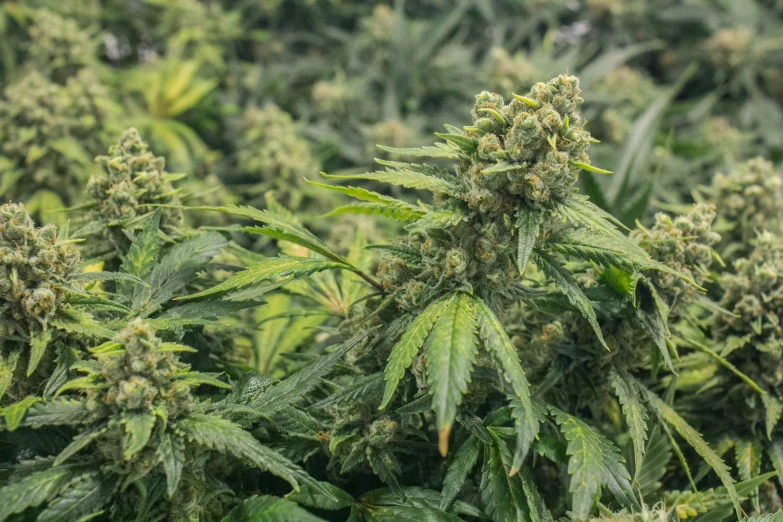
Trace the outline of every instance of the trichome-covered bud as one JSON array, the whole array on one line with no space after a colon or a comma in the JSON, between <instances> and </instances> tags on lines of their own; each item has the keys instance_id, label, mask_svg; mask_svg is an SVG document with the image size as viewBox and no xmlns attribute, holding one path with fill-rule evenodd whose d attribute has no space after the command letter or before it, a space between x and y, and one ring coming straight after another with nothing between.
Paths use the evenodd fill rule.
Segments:
<instances>
[{"instance_id":1,"label":"trichome-covered bud","mask_svg":"<svg viewBox=\"0 0 783 522\"><path fill-rule=\"evenodd\" d=\"M165 412L166 419L174 419L188 411L192 402L189 385L177 380L178 375L186 372L189 367L179 361L171 351L160 350L161 341L147 322L141 319L135 319L128 324L125 329L116 336L113 341L93 350L100 366L95 378L103 384L99 387L87 389L87 405L90 410L108 416L136 411Z\"/></svg>"},{"instance_id":2,"label":"trichome-covered bud","mask_svg":"<svg viewBox=\"0 0 783 522\"><path fill-rule=\"evenodd\" d=\"M719 283L724 293L719 304L730 313L715 313L713 325L717 340L724 340L731 336L745 339L750 347L773 358L777 367L783 356L783 295L780 290L783 283L783 255L776 237L768 232L762 232L757 237L754 249L749 256L735 260L733 264L733 271L721 275Z\"/></svg>"},{"instance_id":3,"label":"trichome-covered bud","mask_svg":"<svg viewBox=\"0 0 783 522\"><path fill-rule=\"evenodd\" d=\"M291 116L275 105L270 104L262 108L250 108L245 112L241 131L237 146L237 183L250 184L250 195L260 196L272 189L277 199L289 208L296 208L301 203L303 178L311 178L318 174L319 167L313 158L308 142L300 136L298 129Z\"/></svg>"},{"instance_id":4,"label":"trichome-covered bud","mask_svg":"<svg viewBox=\"0 0 783 522\"><path fill-rule=\"evenodd\" d=\"M705 281L710 267L715 257L714 246L722 237L711 229L715 215L715 209L713 205L697 204L687 213L673 218L664 212L655 215L655 225L649 229L640 228L630 233L652 257L688 279L684 279L668 272L654 271L649 274L652 281L661 293L669 297L668 301L691 300L699 290L690 281L701 286Z\"/></svg>"},{"instance_id":5,"label":"trichome-covered bud","mask_svg":"<svg viewBox=\"0 0 783 522\"><path fill-rule=\"evenodd\" d=\"M775 234L780 232L783 219L780 203L783 198L783 184L780 173L772 163L760 158L756 158L739 165L727 174L719 173L714 176L712 187L714 192L713 199L719 219L718 228L724 239L725 248L744 250L744 245L750 244L758 232L767 230Z\"/></svg>"},{"instance_id":6,"label":"trichome-covered bud","mask_svg":"<svg viewBox=\"0 0 783 522\"><path fill-rule=\"evenodd\" d=\"M28 342L30 337L46 328L59 307L63 305L69 288L73 283L68 280L79 271L81 264L80 256L72 247L58 243L56 229L53 224L37 228L22 204L5 204L0 207L0 339L19 339Z\"/></svg>"},{"instance_id":7,"label":"trichome-covered bud","mask_svg":"<svg viewBox=\"0 0 783 522\"><path fill-rule=\"evenodd\" d=\"M0 103L0 155L10 162L16 180L2 196L7 199L29 199L38 189L47 189L66 205L74 202L81 193L86 157L81 162L79 155L81 149L87 154L96 154L102 149L105 136L111 125L113 106L105 89L90 69L82 69L74 76L68 78L64 86L51 82L38 72L31 70L14 83L8 86Z\"/></svg>"},{"instance_id":8,"label":"trichome-covered bud","mask_svg":"<svg viewBox=\"0 0 783 522\"><path fill-rule=\"evenodd\" d=\"M590 163L586 152L591 136L581 127L582 119L578 109L581 101L577 77L562 75L548 82L535 84L526 96L517 96L507 104L500 95L484 91L478 95L472 113L474 126L466 128L465 136L476 142L476 152L464 158L457 170L462 182L466 184L465 192L468 205L482 212L509 213L520 204L535 208L544 208L573 194L580 170L574 163Z\"/></svg>"},{"instance_id":9,"label":"trichome-covered bud","mask_svg":"<svg viewBox=\"0 0 783 522\"><path fill-rule=\"evenodd\" d=\"M46 9L37 9L35 14L33 23L29 30L31 41L28 52L29 60L35 65L38 70L47 71L55 81L61 81L73 74L78 70L91 64L96 61L96 46L90 34L81 29L74 19L64 18Z\"/></svg>"},{"instance_id":10,"label":"trichome-covered bud","mask_svg":"<svg viewBox=\"0 0 783 522\"><path fill-rule=\"evenodd\" d=\"M116 247L124 246L127 239L120 229L138 216L151 212L153 208L144 206L155 204L179 205L179 198L171 183L171 176L164 171L165 162L164 158L155 156L149 149L147 143L142 140L137 130L132 128L123 132L117 144L109 148L109 155L96 157L96 161L103 172L90 178L88 185L88 193L94 204L90 216L94 223L101 223L107 238L114 242ZM184 219L180 209L163 208L161 215L161 229L170 233L174 232Z\"/></svg>"}]
</instances>

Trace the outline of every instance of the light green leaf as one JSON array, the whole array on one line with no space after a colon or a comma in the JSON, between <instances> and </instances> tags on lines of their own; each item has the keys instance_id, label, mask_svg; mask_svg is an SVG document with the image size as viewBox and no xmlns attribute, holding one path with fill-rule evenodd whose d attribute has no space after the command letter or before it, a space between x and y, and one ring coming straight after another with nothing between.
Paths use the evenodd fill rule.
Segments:
<instances>
[{"instance_id":1,"label":"light green leaf","mask_svg":"<svg viewBox=\"0 0 783 522\"><path fill-rule=\"evenodd\" d=\"M473 302L479 327L479 334L486 348L491 354L495 361L498 372L504 382L510 386L512 402L512 415L515 420L515 428L517 435L517 444L511 469L513 473L520 468L532 442L537 436L539 429L539 416L534 409L531 399L530 388L515 347L511 342L498 318L482 300L474 298Z\"/></svg>"},{"instance_id":2,"label":"light green leaf","mask_svg":"<svg viewBox=\"0 0 783 522\"><path fill-rule=\"evenodd\" d=\"M14 373L20 357L20 352L11 352L4 356L1 352L0 355L0 400L4 397L5 393L9 386L13 378Z\"/></svg>"},{"instance_id":3,"label":"light green leaf","mask_svg":"<svg viewBox=\"0 0 783 522\"><path fill-rule=\"evenodd\" d=\"M35 404L41 401L40 398L33 396L29 396L16 403L0 409L0 411L5 419L6 427L9 431L15 431L20 424L27 410Z\"/></svg>"},{"instance_id":4,"label":"light green leaf","mask_svg":"<svg viewBox=\"0 0 783 522\"><path fill-rule=\"evenodd\" d=\"M472 469L475 466L482 449L480 442L476 437L470 436L460 447L454 455L453 460L450 462L443 480L442 493L442 497L440 503L440 509L444 510L448 510L454 501Z\"/></svg>"},{"instance_id":5,"label":"light green leaf","mask_svg":"<svg viewBox=\"0 0 783 522\"><path fill-rule=\"evenodd\" d=\"M275 258L268 258L228 279L222 283L201 292L180 299L192 299L241 288L274 278L285 277L300 277L324 270L337 269L351 269L351 266L340 262L328 261L315 258L282 256Z\"/></svg>"},{"instance_id":6,"label":"light green leaf","mask_svg":"<svg viewBox=\"0 0 783 522\"><path fill-rule=\"evenodd\" d=\"M34 372L43 356L52 336L52 333L50 329L45 329L32 337L30 343L30 357L26 374L29 377Z\"/></svg>"},{"instance_id":7,"label":"light green leaf","mask_svg":"<svg viewBox=\"0 0 783 522\"><path fill-rule=\"evenodd\" d=\"M426 190L438 194L454 195L457 191L455 187L443 179L421 172L422 166L408 163L404 163L381 160L375 160L380 164L387 167L385 171L375 171L357 175L323 175L332 179L347 179L376 181L413 189Z\"/></svg>"},{"instance_id":8,"label":"light green leaf","mask_svg":"<svg viewBox=\"0 0 783 522\"><path fill-rule=\"evenodd\" d=\"M184 452L185 450L183 442L179 437L171 433L166 432L161 436L160 443L156 451L159 461L162 465L166 476L167 490L167 494L168 498L172 498L180 481L184 464L185 458Z\"/></svg>"},{"instance_id":9,"label":"light green leaf","mask_svg":"<svg viewBox=\"0 0 783 522\"><path fill-rule=\"evenodd\" d=\"M728 492L738 517L740 516L740 510L739 499L729 469L717 454L713 451L696 430L692 427L673 409L656 395L641 384L635 383L640 391L642 396L647 400L661 420L669 423L704 460L715 472Z\"/></svg>"},{"instance_id":10,"label":"light green leaf","mask_svg":"<svg viewBox=\"0 0 783 522\"><path fill-rule=\"evenodd\" d=\"M145 447L150 438L155 422L156 417L152 414L147 412L142 412L138 413L130 412L124 416L123 421L125 425L125 436L123 442L123 459L128 460Z\"/></svg>"},{"instance_id":11,"label":"light green leaf","mask_svg":"<svg viewBox=\"0 0 783 522\"><path fill-rule=\"evenodd\" d=\"M72 441L56 458L53 465L58 466L102 435L106 431L106 427L101 426L86 430L75 436Z\"/></svg>"},{"instance_id":12,"label":"light green leaf","mask_svg":"<svg viewBox=\"0 0 783 522\"><path fill-rule=\"evenodd\" d=\"M578 520L587 519L593 507L600 495L602 482L605 471L601 441L598 434L591 428L580 420L550 406L554 418L568 442L566 453L570 456L568 468L568 473L571 477L569 490L572 494L572 516Z\"/></svg>"},{"instance_id":13,"label":"light green leaf","mask_svg":"<svg viewBox=\"0 0 783 522\"><path fill-rule=\"evenodd\" d=\"M158 208L147 222L144 228L131 246L120 267L121 272L143 279L151 272L158 259L160 252L160 244L158 236L162 209ZM125 282L121 282L118 287L125 296L131 298L133 294L134 285Z\"/></svg>"},{"instance_id":14,"label":"light green leaf","mask_svg":"<svg viewBox=\"0 0 783 522\"><path fill-rule=\"evenodd\" d=\"M642 399L633 385L625 380L623 375L612 369L609 373L609 382L620 402L629 431L634 448L634 468L637 475L642 465L645 449L645 442L647 439L647 412Z\"/></svg>"},{"instance_id":15,"label":"light green leaf","mask_svg":"<svg viewBox=\"0 0 783 522\"><path fill-rule=\"evenodd\" d=\"M284 521L297 522L326 522L321 518L313 515L292 501L284 498L268 496L254 496L244 501L223 518L221 522L280 522Z\"/></svg>"},{"instance_id":16,"label":"light green leaf","mask_svg":"<svg viewBox=\"0 0 783 522\"><path fill-rule=\"evenodd\" d=\"M448 440L452 425L456 416L457 408L462 403L462 395L466 393L478 351L475 313L471 306L471 299L467 294L460 292L455 299L450 300L433 327L424 345L424 353L427 358L426 369L430 388L429 392L433 397L432 407L436 413L436 421L439 434L439 451L444 458L448 452Z\"/></svg>"},{"instance_id":17,"label":"light green leaf","mask_svg":"<svg viewBox=\"0 0 783 522\"><path fill-rule=\"evenodd\" d=\"M564 293L572 305L579 310L592 327L601 344L608 350L608 349L596 317L595 311L589 300L582 291L572 274L555 259L542 251L536 250L535 255L535 260L538 267L543 271L547 278L551 280L560 291Z\"/></svg>"},{"instance_id":18,"label":"light green leaf","mask_svg":"<svg viewBox=\"0 0 783 522\"><path fill-rule=\"evenodd\" d=\"M85 470L84 466L70 465L64 465L48 468L18 480L8 482L0 491L0 496L3 500L0 504L0 520L5 520L12 514L21 513L28 508L38 506L54 498Z\"/></svg>"},{"instance_id":19,"label":"light green leaf","mask_svg":"<svg viewBox=\"0 0 783 522\"><path fill-rule=\"evenodd\" d=\"M535 210L519 210L517 216L518 247L517 252L517 266L520 274L522 274L533 251L540 228L541 214Z\"/></svg>"},{"instance_id":20,"label":"light green leaf","mask_svg":"<svg viewBox=\"0 0 783 522\"><path fill-rule=\"evenodd\" d=\"M448 307L450 303L457 299L457 294L448 294L428 306L411 324L406 330L399 342L393 347L384 372L386 385L382 402L378 409L384 409L389 403L400 381L429 334L435 323Z\"/></svg>"}]
</instances>

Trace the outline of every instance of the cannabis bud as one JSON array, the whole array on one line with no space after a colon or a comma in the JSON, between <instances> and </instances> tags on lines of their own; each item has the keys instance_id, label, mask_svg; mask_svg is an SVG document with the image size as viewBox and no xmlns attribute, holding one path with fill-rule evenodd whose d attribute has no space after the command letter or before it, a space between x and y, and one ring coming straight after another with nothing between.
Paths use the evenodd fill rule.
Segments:
<instances>
[{"instance_id":1,"label":"cannabis bud","mask_svg":"<svg viewBox=\"0 0 783 522\"><path fill-rule=\"evenodd\" d=\"M509 195L514 196L525 206L536 208L546 207L552 200L561 200L573 194L580 169L574 162L585 164L590 161L586 152L590 142L590 134L581 128L581 116L578 110L581 100L577 77L562 75L546 83L540 82L534 85L526 97L517 96L507 105L500 95L484 91L478 95L472 112L473 126L467 128L465 135L475 143L476 153L463 160L458 169L458 174L467 187L466 203L482 212L498 211L507 213L518 207L517 201L508 201Z\"/></svg>"},{"instance_id":2,"label":"cannabis bud","mask_svg":"<svg viewBox=\"0 0 783 522\"><path fill-rule=\"evenodd\" d=\"M720 231L728 248L740 248L751 243L758 232L765 230L775 233L780 232L783 215L780 208L780 202L783 197L783 182L779 173L772 163L761 158L755 158L737 166L729 174L717 173L713 180L714 199L717 213L720 218Z\"/></svg>"},{"instance_id":3,"label":"cannabis bud","mask_svg":"<svg viewBox=\"0 0 783 522\"><path fill-rule=\"evenodd\" d=\"M718 339L725 339L729 336L742 337L746 336L756 350L768 354L778 362L783 356L783 325L780 320L783 315L783 296L780 291L783 280L783 256L775 236L768 232L762 232L757 236L755 248L748 257L737 259L733 264L734 271L722 275L719 282L724 292L720 305L733 314L717 313L714 318L714 328Z\"/></svg>"},{"instance_id":4,"label":"cannabis bud","mask_svg":"<svg viewBox=\"0 0 783 522\"><path fill-rule=\"evenodd\" d=\"M300 136L297 128L291 116L271 103L263 108L250 108L245 113L241 133L238 141L237 168L241 183L252 184L253 195L260 195L270 190L275 191L275 197L290 208L298 208L302 198L301 190L303 179L317 174L319 168L312 156L309 144Z\"/></svg>"},{"instance_id":5,"label":"cannabis bud","mask_svg":"<svg viewBox=\"0 0 783 522\"><path fill-rule=\"evenodd\" d=\"M697 203L688 213L673 218L665 213L656 213L655 224L650 230L642 228L632 231L631 236L637 239L652 258L664 264L678 273L686 276L687 280L667 272L655 271L650 274L651 280L662 293L670 297L669 302L674 302L680 299L687 301L693 298L699 290L689 280L701 286L704 282L715 255L713 247L722 237L711 229L715 215L715 206Z\"/></svg>"},{"instance_id":6,"label":"cannabis bud","mask_svg":"<svg viewBox=\"0 0 783 522\"><path fill-rule=\"evenodd\" d=\"M31 43L29 50L30 60L41 70L49 71L55 80L60 80L71 75L80 68L90 65L94 60L96 46L92 41L90 35L81 29L75 20L70 18L64 18L46 9L37 9L35 13L34 23L30 28Z\"/></svg>"},{"instance_id":7,"label":"cannabis bud","mask_svg":"<svg viewBox=\"0 0 783 522\"><path fill-rule=\"evenodd\" d=\"M141 319L135 319L128 324L125 329L116 336L113 341L93 350L98 360L100 369L97 373L97 379L104 383L99 388L87 388L87 406L90 411L101 411L108 416L138 410L151 412L164 411L168 419L173 419L189 410L192 400L189 385L176 380L177 373L188 371L188 366L180 362L174 354L160 350L161 342L148 323Z\"/></svg>"},{"instance_id":8,"label":"cannabis bud","mask_svg":"<svg viewBox=\"0 0 783 522\"><path fill-rule=\"evenodd\" d=\"M152 208L144 208L144 205L157 204L179 204L179 199L171 183L172 176L164 171L165 159L154 156L135 128L124 131L117 144L109 148L109 156L100 156L95 160L102 169L103 174L91 177L88 184L88 192L95 205L90 214L93 221L104 224L103 231L118 244L123 244L128 239L116 227L125 225L135 217L150 212ZM161 215L161 229L170 233L176 230L184 218L180 209L164 208Z\"/></svg>"},{"instance_id":9,"label":"cannabis bud","mask_svg":"<svg viewBox=\"0 0 783 522\"><path fill-rule=\"evenodd\" d=\"M39 189L46 188L53 192L66 204L73 203L81 192L84 166L78 155L80 149L85 151L85 161L89 161L88 155L96 153L103 147L102 143L110 121L113 107L106 91L90 69L82 69L74 76L68 78L64 86L52 82L36 71L31 71L5 89L5 100L0 102L0 155L11 162L15 181L3 196L7 199L28 199Z\"/></svg>"},{"instance_id":10,"label":"cannabis bud","mask_svg":"<svg viewBox=\"0 0 783 522\"><path fill-rule=\"evenodd\" d=\"M22 204L5 204L0 207L0 339L18 338L24 340L46 328L60 305L64 302L70 277L79 271L81 262L79 254L69 246L58 244L56 227L50 224L40 228L36 227Z\"/></svg>"}]
</instances>

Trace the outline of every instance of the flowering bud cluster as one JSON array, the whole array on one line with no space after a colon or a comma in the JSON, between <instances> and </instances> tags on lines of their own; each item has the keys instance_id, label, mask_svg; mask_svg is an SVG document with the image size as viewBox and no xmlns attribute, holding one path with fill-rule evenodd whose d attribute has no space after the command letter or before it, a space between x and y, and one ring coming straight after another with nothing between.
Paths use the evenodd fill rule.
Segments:
<instances>
[{"instance_id":1,"label":"flowering bud cluster","mask_svg":"<svg viewBox=\"0 0 783 522\"><path fill-rule=\"evenodd\" d=\"M85 169L74 152L73 141L88 154L98 153L111 120L111 104L108 94L90 69L82 69L75 76L69 77L64 86L51 82L38 72L31 70L17 82L8 86L0 103L0 155L10 161L19 174L19 181L5 194L5 198L27 198L37 189L44 187L54 191L67 203L74 201L80 193L80 174Z\"/></svg>"},{"instance_id":2,"label":"flowering bud cluster","mask_svg":"<svg viewBox=\"0 0 783 522\"><path fill-rule=\"evenodd\" d=\"M776 238L768 232L762 232L757 238L755 248L748 257L737 259L733 264L733 272L723 274L719 281L724 292L720 304L733 314L718 313L713 320L717 339L725 339L729 336L747 336L757 351L773 355L779 361L783 355L783 325L780 320L783 315L783 294L780 289L783 284L783 256Z\"/></svg>"},{"instance_id":3,"label":"flowering bud cluster","mask_svg":"<svg viewBox=\"0 0 783 522\"><path fill-rule=\"evenodd\" d=\"M65 298L69 278L79 270L81 263L80 255L69 246L57 244L57 228L50 224L37 229L23 205L19 204L0 205L0 340L18 336L24 339L46 327Z\"/></svg>"},{"instance_id":4,"label":"flowering bud cluster","mask_svg":"<svg viewBox=\"0 0 783 522\"><path fill-rule=\"evenodd\" d=\"M715 215L715 209L713 205L697 204L687 213L673 218L663 212L655 215L655 225L650 229L641 228L630 233L653 258L685 276L691 281L701 286L705 281L708 270L715 256L713 247L722 237L711 229ZM694 297L699 290L689 282L668 272L654 271L649 274L652 281L662 294L667 296L670 303L680 299L687 301Z\"/></svg>"},{"instance_id":5,"label":"flowering bud cluster","mask_svg":"<svg viewBox=\"0 0 783 522\"><path fill-rule=\"evenodd\" d=\"M718 215L722 221L721 233L727 246L751 244L757 233L766 230L776 234L780 232L783 219L780 202L783 197L783 181L780 174L772 163L761 158L756 158L736 166L729 174L717 173L713 180L714 200Z\"/></svg>"},{"instance_id":6,"label":"flowering bud cluster","mask_svg":"<svg viewBox=\"0 0 783 522\"><path fill-rule=\"evenodd\" d=\"M171 353L159 353L156 349L160 348L161 342L147 322L141 319L135 319L128 324L126 328L115 337L114 342L124 348L122 352L103 354L97 357L100 367L98 374L104 386L87 389L87 407L94 412L99 412L108 416L137 411L165 411L168 419L173 419L188 411L192 402L189 385L176 381L176 373L188 371L188 366L182 363Z\"/></svg>"},{"instance_id":7,"label":"flowering bud cluster","mask_svg":"<svg viewBox=\"0 0 783 522\"><path fill-rule=\"evenodd\" d=\"M578 108L581 100L577 77L562 75L545 83L540 82L534 85L526 97L518 97L506 104L500 95L484 91L478 95L472 112L473 126L467 128L465 135L476 142L476 152L465 156L457 169L460 182L464 184L465 200L470 207L481 212L510 213L521 205L536 208L546 208L554 200L561 200L574 192L580 169L569 162L590 162L587 153L591 135L581 127L582 121Z\"/></svg>"},{"instance_id":8,"label":"flowering bud cluster","mask_svg":"<svg viewBox=\"0 0 783 522\"><path fill-rule=\"evenodd\" d=\"M83 67L87 66L95 61L96 47L89 34L81 30L75 19L69 18L63 18L47 9L37 9L35 13L34 21L29 31L31 42L28 55L30 61L38 70L46 71L52 75L53 79L60 79L70 76Z\"/></svg>"},{"instance_id":9,"label":"flowering bud cluster","mask_svg":"<svg viewBox=\"0 0 783 522\"><path fill-rule=\"evenodd\" d=\"M88 182L88 193L95 204L90 216L93 220L107 224L105 231L110 234L116 230L108 227L119 225L138 216L150 212L152 208L144 208L143 205L154 204L179 204L179 199L164 169L165 159L154 156L135 128L124 131L117 144L109 148L109 155L96 157L96 161L103 171L101 175L94 175ZM183 217L180 209L163 208L161 218L161 228L169 233L174 230L182 223Z\"/></svg>"},{"instance_id":10,"label":"flowering bud cluster","mask_svg":"<svg viewBox=\"0 0 783 522\"><path fill-rule=\"evenodd\" d=\"M316 176L319 168L313 157L308 143L300 135L291 116L273 104L261 108L251 108L245 112L241 134L238 141L237 168L238 174L249 182L254 184L254 192L264 193L269 190L274 190L278 199L290 208L297 208L301 200L301 189L303 178Z\"/></svg>"}]
</instances>

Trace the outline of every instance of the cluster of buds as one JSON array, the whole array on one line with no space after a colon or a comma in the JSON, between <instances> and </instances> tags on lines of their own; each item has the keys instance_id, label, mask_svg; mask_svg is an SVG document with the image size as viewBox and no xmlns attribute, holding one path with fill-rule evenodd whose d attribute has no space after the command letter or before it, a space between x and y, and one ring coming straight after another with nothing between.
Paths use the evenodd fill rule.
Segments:
<instances>
[{"instance_id":1,"label":"cluster of buds","mask_svg":"<svg viewBox=\"0 0 783 522\"><path fill-rule=\"evenodd\" d=\"M52 225L37 228L22 204L5 204L0 207L0 339L19 338L25 340L45 328L58 309L64 302L70 285L69 278L79 271L81 264L80 255L68 245L58 244L56 228Z\"/></svg>"},{"instance_id":2,"label":"cluster of buds","mask_svg":"<svg viewBox=\"0 0 783 522\"><path fill-rule=\"evenodd\" d=\"M751 244L757 233L766 230L775 233L780 233L783 214L780 208L780 202L783 197L783 181L779 172L772 163L757 157L737 166L728 174L719 173L714 176L712 187L714 192L713 198L720 221L720 230L727 248Z\"/></svg>"},{"instance_id":3,"label":"cluster of buds","mask_svg":"<svg viewBox=\"0 0 783 522\"><path fill-rule=\"evenodd\" d=\"M699 290L689 280L700 286L705 282L711 265L716 256L713 247L722 237L711 229L715 216L715 206L697 203L688 213L673 218L665 213L658 213L655 217L655 225L649 229L640 228L630 233L652 257L688 278L688 281L667 272L655 271L648 275L654 284L670 303L682 300L686 302L692 299Z\"/></svg>"},{"instance_id":4,"label":"cluster of buds","mask_svg":"<svg viewBox=\"0 0 783 522\"><path fill-rule=\"evenodd\" d=\"M738 259L733 262L733 272L722 274L719 281L724 294L719 304L733 314L717 313L713 322L716 339L725 340L730 336L747 338L756 351L768 354L779 362L783 356L783 295L780 290L783 283L783 255L775 236L768 232L762 232L757 236L755 248L748 257Z\"/></svg>"},{"instance_id":5,"label":"cluster of buds","mask_svg":"<svg viewBox=\"0 0 783 522\"><path fill-rule=\"evenodd\" d=\"M96 47L91 35L81 29L75 19L64 18L46 9L37 9L35 13L34 21L29 30L31 41L29 51L29 58L39 71L47 71L56 80L61 80L70 76L80 69L90 65L95 61Z\"/></svg>"},{"instance_id":6,"label":"cluster of buds","mask_svg":"<svg viewBox=\"0 0 783 522\"><path fill-rule=\"evenodd\" d=\"M0 155L9 160L20 173L19 182L13 185L4 196L13 199L27 198L38 188L47 188L55 192L68 204L75 200L81 192L81 182L84 165L71 151L67 154L52 144L60 143L67 147L74 139L87 154L98 154L111 121L112 106L107 92L89 69L82 69L74 76L68 78L64 86L50 81L37 71L31 70L17 82L8 86L0 103Z\"/></svg>"},{"instance_id":7,"label":"cluster of buds","mask_svg":"<svg viewBox=\"0 0 783 522\"><path fill-rule=\"evenodd\" d=\"M516 96L507 105L500 95L484 91L478 95L472 112L473 125L466 128L464 137L475 144L475 153L464 156L457 170L459 178L464 188L464 199L470 207L481 212L508 214L522 205L539 209L548 207L553 200L561 200L573 194L580 169L575 163L588 164L587 151L591 138L589 133L582 128L582 119L578 110L581 100L577 77L562 75L545 83L537 82L526 96Z\"/></svg>"},{"instance_id":8,"label":"cluster of buds","mask_svg":"<svg viewBox=\"0 0 783 522\"><path fill-rule=\"evenodd\" d=\"M318 173L319 168L312 155L308 142L300 136L297 127L290 115L271 103L263 108L251 108L245 112L241 135L238 142L237 169L239 175L254 185L253 191L262 194L270 190L275 191L276 197L289 208L296 209L301 201L301 186L304 178L311 178Z\"/></svg>"},{"instance_id":9,"label":"cluster of buds","mask_svg":"<svg viewBox=\"0 0 783 522\"><path fill-rule=\"evenodd\" d=\"M88 182L88 193L94 204L91 214L92 221L106 224L104 230L109 239L127 240L122 232L117 229L136 217L152 211L143 205L156 204L179 204L179 199L171 183L172 176L164 171L165 162L164 158L156 157L148 148L136 129L132 128L123 132L117 144L109 148L109 155L96 157L96 161L103 171L101 175L94 175ZM163 208L161 218L161 229L169 233L175 231L184 219L180 209Z\"/></svg>"},{"instance_id":10,"label":"cluster of buds","mask_svg":"<svg viewBox=\"0 0 783 522\"><path fill-rule=\"evenodd\" d=\"M177 374L186 372L188 367L177 359L175 355L167 351L160 350L161 341L147 322L141 319L135 319L129 323L123 331L118 334L113 341L93 350L100 367L96 377L102 382L102 386L87 389L87 406L90 411L98 413L106 417L137 411L153 412L164 411L167 419L174 419L188 412L192 403L192 396L188 385L176 379Z\"/></svg>"}]
</instances>

